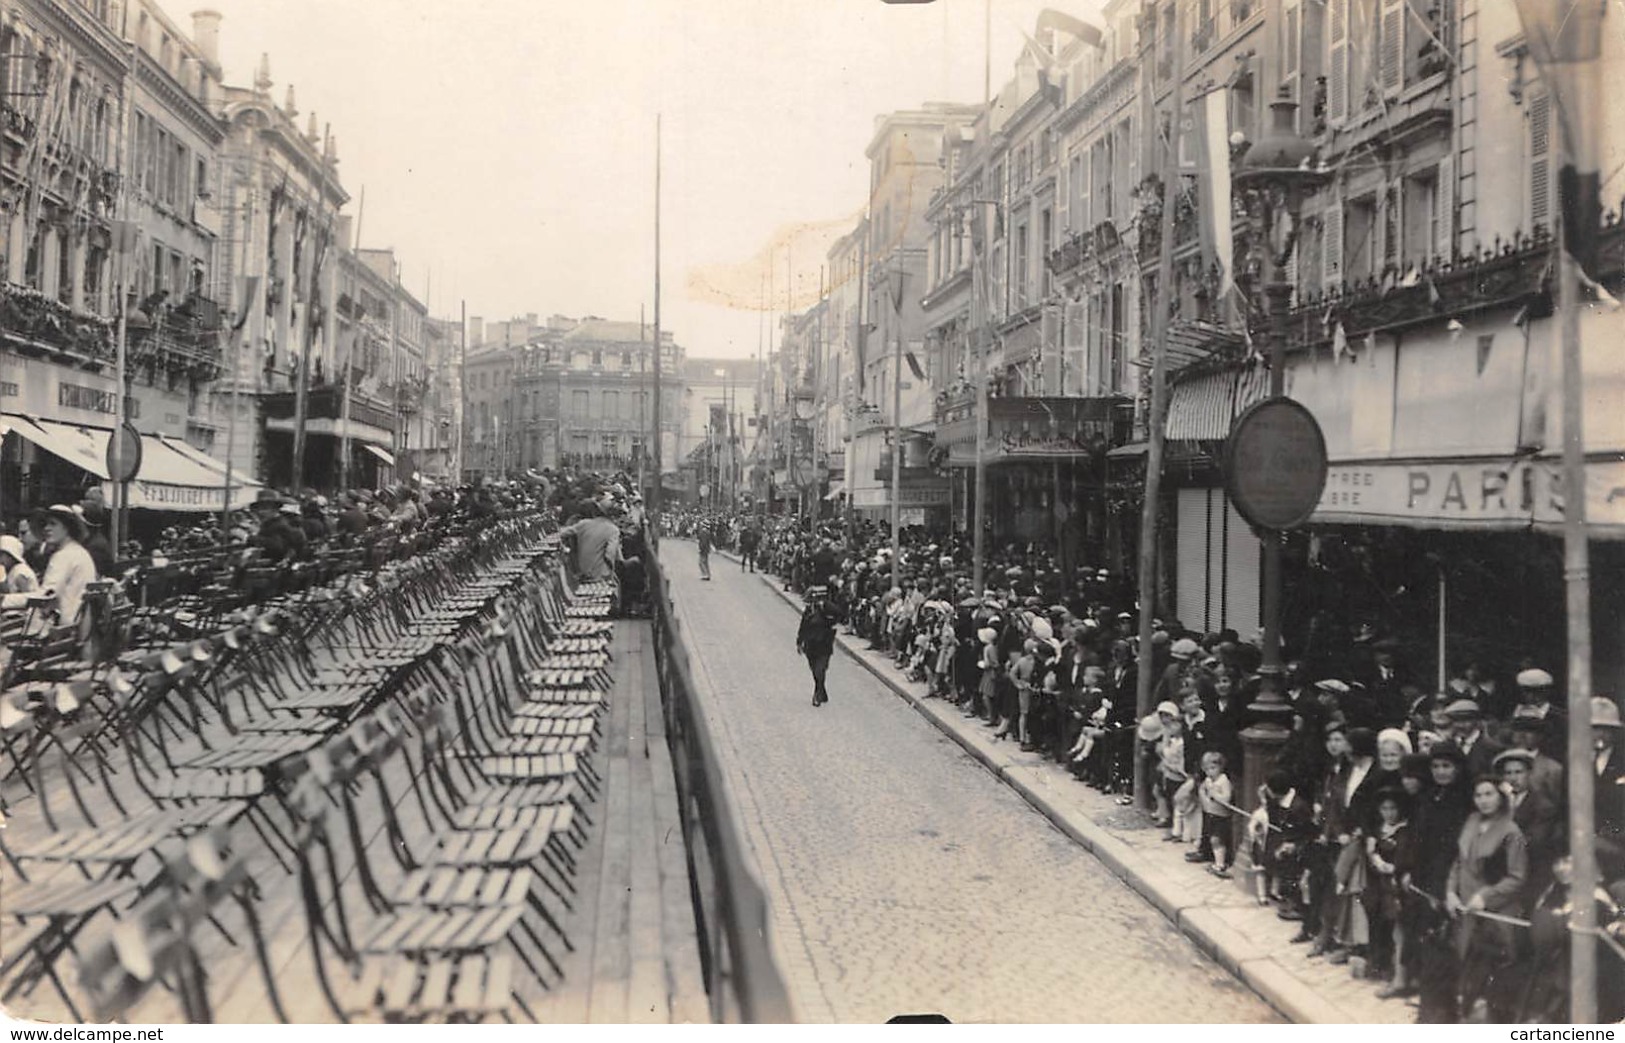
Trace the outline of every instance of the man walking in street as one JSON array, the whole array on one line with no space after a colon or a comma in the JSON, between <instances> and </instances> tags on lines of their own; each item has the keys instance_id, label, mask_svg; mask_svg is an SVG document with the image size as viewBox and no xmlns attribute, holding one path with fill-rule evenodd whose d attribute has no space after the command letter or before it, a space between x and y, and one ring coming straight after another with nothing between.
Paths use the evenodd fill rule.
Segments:
<instances>
[{"instance_id":1,"label":"man walking in street","mask_svg":"<svg viewBox=\"0 0 1625 1043\"><path fill-rule=\"evenodd\" d=\"M797 650L807 658L814 682L813 705L817 707L830 700L824 683L834 644L835 631L825 603L827 591L824 586L811 586L807 592L807 603L797 632Z\"/></svg>"},{"instance_id":2,"label":"man walking in street","mask_svg":"<svg viewBox=\"0 0 1625 1043\"><path fill-rule=\"evenodd\" d=\"M739 534L738 543L740 550L740 557L741 571L756 572L756 557L761 535L757 530L754 522L747 522Z\"/></svg>"},{"instance_id":3,"label":"man walking in street","mask_svg":"<svg viewBox=\"0 0 1625 1043\"><path fill-rule=\"evenodd\" d=\"M711 525L708 520L702 518L697 527L696 535L699 551L699 561L700 579L707 581L711 580L710 569L710 554L712 547Z\"/></svg>"}]
</instances>

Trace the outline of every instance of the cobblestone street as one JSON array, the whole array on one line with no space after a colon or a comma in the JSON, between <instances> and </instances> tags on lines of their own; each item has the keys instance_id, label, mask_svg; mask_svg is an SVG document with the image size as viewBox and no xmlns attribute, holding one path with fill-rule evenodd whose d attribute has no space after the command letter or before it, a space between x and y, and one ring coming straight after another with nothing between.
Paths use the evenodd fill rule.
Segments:
<instances>
[{"instance_id":1,"label":"cobblestone street","mask_svg":"<svg viewBox=\"0 0 1625 1043\"><path fill-rule=\"evenodd\" d=\"M830 705L812 708L809 673L794 651L795 614L770 589L732 563L715 557L712 583L699 581L693 544L670 539L662 555L694 658L695 679L721 718L714 720L742 819L772 902L783 969L801 1021L873 1022L904 1013L940 1012L955 1021L1278 1021L1275 1013L1178 933L1161 915L865 671L839 652L830 663Z\"/></svg>"}]
</instances>

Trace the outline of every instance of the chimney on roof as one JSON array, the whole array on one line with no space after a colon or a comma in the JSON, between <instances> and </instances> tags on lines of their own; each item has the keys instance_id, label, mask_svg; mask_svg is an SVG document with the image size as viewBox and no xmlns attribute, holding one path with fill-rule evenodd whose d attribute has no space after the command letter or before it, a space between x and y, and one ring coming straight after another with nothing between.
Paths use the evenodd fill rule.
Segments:
<instances>
[{"instance_id":1,"label":"chimney on roof","mask_svg":"<svg viewBox=\"0 0 1625 1043\"><path fill-rule=\"evenodd\" d=\"M222 15L214 10L203 9L192 13L193 30L192 35L195 44L201 53L205 62L214 68L219 68L219 38Z\"/></svg>"}]
</instances>

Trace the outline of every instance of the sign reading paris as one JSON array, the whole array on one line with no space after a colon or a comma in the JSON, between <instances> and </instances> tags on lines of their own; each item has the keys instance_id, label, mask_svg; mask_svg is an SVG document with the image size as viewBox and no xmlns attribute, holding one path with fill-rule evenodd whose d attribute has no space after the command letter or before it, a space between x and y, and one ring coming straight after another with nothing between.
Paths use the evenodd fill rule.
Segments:
<instances>
[{"instance_id":1,"label":"sign reading paris","mask_svg":"<svg viewBox=\"0 0 1625 1043\"><path fill-rule=\"evenodd\" d=\"M1305 523L1318 504L1329 472L1324 436L1314 416L1303 405L1285 396L1268 398L1249 407L1233 422L1226 445L1224 471L1227 493L1242 517L1257 528L1280 531L1293 529Z\"/></svg>"}]
</instances>

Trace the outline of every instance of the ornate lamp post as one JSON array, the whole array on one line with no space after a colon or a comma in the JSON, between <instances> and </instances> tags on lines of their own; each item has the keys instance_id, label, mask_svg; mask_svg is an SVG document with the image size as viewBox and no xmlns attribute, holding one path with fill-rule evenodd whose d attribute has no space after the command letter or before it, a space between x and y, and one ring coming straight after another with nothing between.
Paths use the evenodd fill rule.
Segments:
<instances>
[{"instance_id":1,"label":"ornate lamp post","mask_svg":"<svg viewBox=\"0 0 1625 1043\"><path fill-rule=\"evenodd\" d=\"M1261 217L1267 261L1263 290L1269 323L1270 398L1284 397L1287 317L1293 289L1285 271L1296 245L1303 203L1310 192L1327 181L1330 175L1313 167L1314 143L1298 134L1295 123L1298 106L1285 88L1272 104L1269 128L1260 140L1246 150L1233 177L1233 189L1251 196ZM1257 790L1289 732L1291 708L1284 695L1281 631L1282 603L1282 531L1262 529L1263 627L1259 693L1248 709L1257 722L1243 731L1245 762L1242 796L1249 809L1256 801Z\"/></svg>"}]
</instances>

